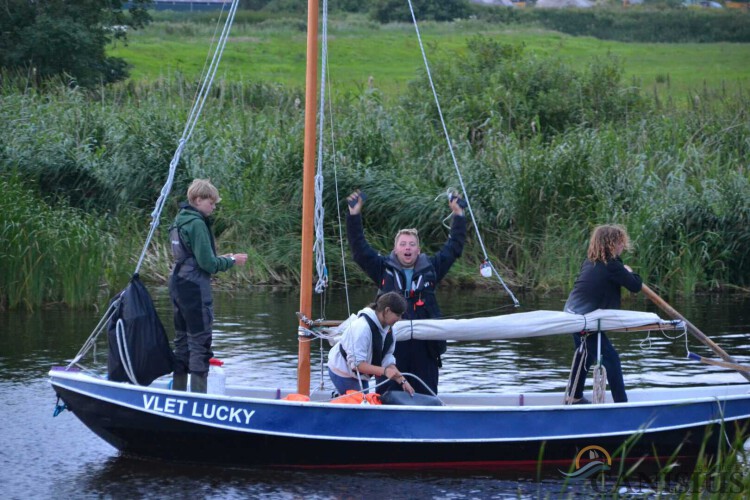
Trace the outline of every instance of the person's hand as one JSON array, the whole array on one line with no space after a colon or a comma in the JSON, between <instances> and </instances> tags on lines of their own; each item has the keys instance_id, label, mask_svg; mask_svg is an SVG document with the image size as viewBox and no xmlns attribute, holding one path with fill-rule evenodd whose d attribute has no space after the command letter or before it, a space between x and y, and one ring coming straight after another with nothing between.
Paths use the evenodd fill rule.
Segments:
<instances>
[{"instance_id":1,"label":"person's hand","mask_svg":"<svg viewBox=\"0 0 750 500\"><path fill-rule=\"evenodd\" d=\"M357 190L351 194L347 198L348 207L351 215L356 215L360 213L364 202L360 194L361 190ZM350 202L357 200L353 207L350 203Z\"/></svg>"},{"instance_id":2,"label":"person's hand","mask_svg":"<svg viewBox=\"0 0 750 500\"><path fill-rule=\"evenodd\" d=\"M394 364L390 364L384 368L383 375L385 377L389 379L395 379L401 375L399 371L395 365ZM390 371L390 376L389 373L389 369Z\"/></svg>"},{"instance_id":3,"label":"person's hand","mask_svg":"<svg viewBox=\"0 0 750 500\"><path fill-rule=\"evenodd\" d=\"M402 389L413 397L415 392L415 391L406 378L404 377L403 381L401 384Z\"/></svg>"},{"instance_id":4,"label":"person's hand","mask_svg":"<svg viewBox=\"0 0 750 500\"><path fill-rule=\"evenodd\" d=\"M224 257L228 257L233 259L236 265L238 265L243 266L246 262L248 257L246 253L238 253L234 254L228 254L221 256Z\"/></svg>"},{"instance_id":5,"label":"person's hand","mask_svg":"<svg viewBox=\"0 0 750 500\"><path fill-rule=\"evenodd\" d=\"M624 267L627 271L632 273L633 271L631 267L627 265L624 265Z\"/></svg>"},{"instance_id":6,"label":"person's hand","mask_svg":"<svg viewBox=\"0 0 750 500\"><path fill-rule=\"evenodd\" d=\"M464 214L464 210L459 204L460 196L456 195L449 199L449 206L451 210L454 215L463 216Z\"/></svg>"}]
</instances>

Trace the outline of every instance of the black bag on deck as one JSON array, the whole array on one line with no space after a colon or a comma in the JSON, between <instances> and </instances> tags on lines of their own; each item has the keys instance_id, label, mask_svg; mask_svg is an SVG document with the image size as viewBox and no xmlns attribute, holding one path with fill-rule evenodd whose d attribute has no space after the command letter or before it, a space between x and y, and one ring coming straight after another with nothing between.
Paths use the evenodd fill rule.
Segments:
<instances>
[{"instance_id":1,"label":"black bag on deck","mask_svg":"<svg viewBox=\"0 0 750 500\"><path fill-rule=\"evenodd\" d=\"M108 377L110 381L131 382L141 385L149 385L155 378L173 372L174 358L168 337L155 309L149 293L136 273L126 288L114 298L113 302L121 300L108 325Z\"/></svg>"}]
</instances>

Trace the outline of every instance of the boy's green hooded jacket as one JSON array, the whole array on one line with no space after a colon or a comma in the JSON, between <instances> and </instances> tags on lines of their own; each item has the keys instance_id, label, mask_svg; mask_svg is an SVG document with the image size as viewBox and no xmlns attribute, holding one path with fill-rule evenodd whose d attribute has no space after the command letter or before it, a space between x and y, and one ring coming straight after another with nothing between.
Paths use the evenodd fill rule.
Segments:
<instances>
[{"instance_id":1,"label":"boy's green hooded jacket","mask_svg":"<svg viewBox=\"0 0 750 500\"><path fill-rule=\"evenodd\" d=\"M228 257L221 257L216 255L215 242L210 226L210 221L197 210L187 203L183 203L170 230L171 245L176 264L181 267L186 264L190 267L191 256L195 261L193 265L205 273L212 274L230 269L234 265L234 261ZM179 239L172 237L179 234Z\"/></svg>"}]
</instances>

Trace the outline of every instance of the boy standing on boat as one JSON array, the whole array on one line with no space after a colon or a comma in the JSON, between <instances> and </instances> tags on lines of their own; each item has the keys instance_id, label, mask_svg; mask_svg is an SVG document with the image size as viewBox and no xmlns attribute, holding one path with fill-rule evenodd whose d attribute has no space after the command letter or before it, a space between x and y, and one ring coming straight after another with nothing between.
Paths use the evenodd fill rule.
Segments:
<instances>
[{"instance_id":1,"label":"boy standing on boat","mask_svg":"<svg viewBox=\"0 0 750 500\"><path fill-rule=\"evenodd\" d=\"M328 362L329 375L339 394L344 395L349 390L358 391L369 388L369 380L372 376L389 378L413 396L414 390L396 366L394 354L395 342L391 328L403 315L407 307L406 300L397 292L389 292L378 297L375 303L359 311L357 318L345 332L340 341L333 346L329 353Z\"/></svg>"},{"instance_id":2,"label":"boy standing on boat","mask_svg":"<svg viewBox=\"0 0 750 500\"><path fill-rule=\"evenodd\" d=\"M186 391L189 372L191 392L206 393L209 360L213 355L211 348L212 338L213 308L211 286L211 275L229 269L235 265L245 265L247 254L228 254L217 257L215 242L209 217L220 200L218 189L207 179L194 179L187 191L188 203L182 203L174 222L169 231L172 251L175 262L169 282L169 290L174 312L175 340L175 365L172 389Z\"/></svg>"},{"instance_id":3,"label":"boy standing on boat","mask_svg":"<svg viewBox=\"0 0 750 500\"><path fill-rule=\"evenodd\" d=\"M630 248L630 241L626 229L619 225L602 225L596 227L591 236L587 254L573 288L565 304L564 311L575 314L586 314L598 309L621 309L621 288L624 287L633 293L642 289L642 278L621 260L620 256L624 250ZM583 337L577 333L573 334L575 346L575 359L568 391L573 393L568 402L572 404L590 403L583 396L583 389L587 373L597 357L599 335L601 338L602 364L606 370L607 379L614 402L628 402L626 394L619 355L605 334L602 332L586 336L584 349L581 346Z\"/></svg>"},{"instance_id":4,"label":"boy standing on boat","mask_svg":"<svg viewBox=\"0 0 750 500\"><path fill-rule=\"evenodd\" d=\"M441 314L435 295L435 288L447 273L454 262L461 255L466 239L466 220L458 197L452 198L448 203L453 214L451 230L447 241L436 255L428 256L421 253L417 229L402 229L396 234L393 251L387 256L382 256L369 245L364 236L361 213L364 201L358 190L347 198L349 205L349 214L347 218L347 236L354 260L360 267L378 286L378 295L393 291L400 293L407 300L408 306L404 314L404 319L424 319L439 318ZM396 343L395 356L401 371L414 374L422 380L428 387L416 380L408 380L417 392L425 394L437 393L441 355L446 351L446 342L410 339ZM389 388L387 383L384 390Z\"/></svg>"}]
</instances>

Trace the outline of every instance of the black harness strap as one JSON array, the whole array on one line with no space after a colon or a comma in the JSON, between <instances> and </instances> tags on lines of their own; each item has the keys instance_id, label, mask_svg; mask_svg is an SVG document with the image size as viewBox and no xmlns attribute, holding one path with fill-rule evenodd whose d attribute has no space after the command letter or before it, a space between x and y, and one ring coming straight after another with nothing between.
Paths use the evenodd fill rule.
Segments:
<instances>
[{"instance_id":1,"label":"black harness strap","mask_svg":"<svg viewBox=\"0 0 750 500\"><path fill-rule=\"evenodd\" d=\"M376 323L367 314L360 314L359 317L364 317L370 327L372 338L372 360L371 364L378 366L382 365L383 353L387 352L393 343L393 336L391 330L388 331L382 346L380 340L380 331ZM347 354L342 344L339 344L341 354L346 360Z\"/></svg>"}]
</instances>

